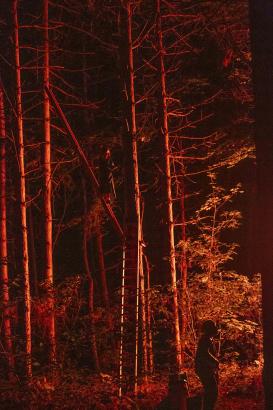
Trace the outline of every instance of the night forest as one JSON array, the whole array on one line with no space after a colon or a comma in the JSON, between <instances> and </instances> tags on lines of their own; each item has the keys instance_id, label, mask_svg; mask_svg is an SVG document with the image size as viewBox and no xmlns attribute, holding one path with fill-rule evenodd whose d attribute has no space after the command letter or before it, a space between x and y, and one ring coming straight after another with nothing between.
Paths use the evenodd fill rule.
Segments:
<instances>
[{"instance_id":1,"label":"night forest","mask_svg":"<svg viewBox=\"0 0 273 410\"><path fill-rule=\"evenodd\" d=\"M273 410L273 40L273 3L268 0L0 0L0 369L0 409L80 409L201 410L204 390L195 370L195 357L204 322L212 320L218 329L213 342L219 366L219 391L215 410Z\"/></svg>"}]
</instances>

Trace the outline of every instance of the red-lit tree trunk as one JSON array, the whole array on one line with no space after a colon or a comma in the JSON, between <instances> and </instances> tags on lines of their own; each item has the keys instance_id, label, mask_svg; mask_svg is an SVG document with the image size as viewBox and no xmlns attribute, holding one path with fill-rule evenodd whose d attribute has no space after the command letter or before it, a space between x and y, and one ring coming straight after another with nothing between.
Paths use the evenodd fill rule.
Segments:
<instances>
[{"instance_id":1,"label":"red-lit tree trunk","mask_svg":"<svg viewBox=\"0 0 273 410\"><path fill-rule=\"evenodd\" d=\"M272 22L273 10L273 4L271 0L249 0L250 11L251 31L253 66L253 75L255 102L256 125L255 136L257 167L257 180L258 194L257 199L258 215L258 231L256 237L256 251L257 267L262 279L262 298L264 363L263 378L265 397L265 410L273 410L273 300L273 253L272 249L273 241L273 148L273 83L272 79L273 67L273 50L272 46L273 36L273 26Z\"/></svg>"},{"instance_id":2,"label":"red-lit tree trunk","mask_svg":"<svg viewBox=\"0 0 273 410\"><path fill-rule=\"evenodd\" d=\"M125 101L126 113L126 121L128 132L124 133L123 143L124 157L125 210L124 228L125 240L125 298L124 302L125 320L125 325L123 337L123 346L127 356L124 360L124 374L127 373L129 389L131 389L133 384L136 393L138 369L138 314L139 270L139 230L140 217L139 213L140 203L140 196L138 174L138 162L136 136L137 131L136 120L135 87L134 89L134 69L132 35L132 10L131 1L127 0L122 7L122 29L124 36L122 39L121 56L123 72L123 76L125 83L127 100Z\"/></svg>"},{"instance_id":3,"label":"red-lit tree trunk","mask_svg":"<svg viewBox=\"0 0 273 410\"><path fill-rule=\"evenodd\" d=\"M2 87L0 83L0 274L1 296L1 302L3 310L2 317L3 322L2 326L2 330L5 352L7 359L9 380L12 379L14 368L14 360L12 342L12 332L11 323L9 315L9 305L10 301L9 292L8 258L7 233L7 222L6 199L6 131L5 122L4 99Z\"/></svg>"},{"instance_id":4,"label":"red-lit tree trunk","mask_svg":"<svg viewBox=\"0 0 273 410\"><path fill-rule=\"evenodd\" d=\"M50 120L50 106L49 97L44 89L44 164L44 202L45 224L45 276L47 292L48 320L47 329L49 364L54 365L56 358L55 321L53 287L53 264L52 219L52 213L51 200L52 192L51 169L51 143ZM43 74L44 86L49 88L50 82L49 49L48 4L48 0L44 0L43 5L43 18L44 40L44 67Z\"/></svg>"},{"instance_id":5,"label":"red-lit tree trunk","mask_svg":"<svg viewBox=\"0 0 273 410\"><path fill-rule=\"evenodd\" d=\"M184 355L186 334L187 320L187 302L186 304L187 296L187 279L188 275L187 262L187 258L186 251L184 245L186 242L187 237L186 234L186 229L185 206L185 192L184 181L182 178L181 185L181 197L180 202L181 208L181 238L182 242L181 259L181 301L180 299L181 306L181 344L182 366L184 363Z\"/></svg>"},{"instance_id":6,"label":"red-lit tree trunk","mask_svg":"<svg viewBox=\"0 0 273 410\"><path fill-rule=\"evenodd\" d=\"M160 84L159 109L160 129L161 136L163 140L164 160L164 164L163 177L164 181L163 192L163 204L166 217L167 231L167 240L169 264L167 273L172 287L173 301L173 320L175 339L175 359L172 365L176 371L180 371L182 362L181 349L181 343L179 317L177 284L174 233L174 225L172 199L171 181L170 160L169 135L167 101L166 82L166 77L164 61L164 54L163 39L161 23L161 1L157 0L157 21L158 53L159 64Z\"/></svg>"},{"instance_id":7,"label":"red-lit tree trunk","mask_svg":"<svg viewBox=\"0 0 273 410\"><path fill-rule=\"evenodd\" d=\"M30 289L29 266L28 238L27 225L26 185L24 150L23 118L22 109L21 69L20 62L19 32L17 6L18 2L17 0L13 0L13 18L14 34L15 56L16 80L16 97L17 119L18 147L18 155L20 179L20 201L21 223L22 245L22 254L23 252L22 266L24 290L24 319L25 341L25 374L29 380L32 376L32 363L31 356L32 352L31 333L31 302Z\"/></svg>"},{"instance_id":8,"label":"red-lit tree trunk","mask_svg":"<svg viewBox=\"0 0 273 410\"><path fill-rule=\"evenodd\" d=\"M34 294L37 298L39 295L39 287L38 274L36 258L37 258L35 242L34 222L32 209L32 205L30 205L29 208L28 216L29 226L29 231L30 251L31 271L32 271L33 281Z\"/></svg>"},{"instance_id":9,"label":"red-lit tree trunk","mask_svg":"<svg viewBox=\"0 0 273 410\"><path fill-rule=\"evenodd\" d=\"M150 267L148 261L148 260L145 254L143 254L143 259L145 263L145 270L144 281L146 277L145 296L146 319L147 327L146 325L147 333L147 339L148 361L148 370L150 374L152 374L154 370L154 364L153 345L151 319L152 314L151 313L151 299L150 290L151 292L150 283Z\"/></svg>"},{"instance_id":10,"label":"red-lit tree trunk","mask_svg":"<svg viewBox=\"0 0 273 410\"><path fill-rule=\"evenodd\" d=\"M141 324L141 338L142 368L142 372L144 376L144 380L147 384L148 368L148 328L146 298L146 291L143 260L144 258L142 247L142 242L140 239L139 248L139 277L140 313L139 315ZM142 226L142 217L139 224L139 230ZM139 238L142 238L142 233L140 230L139 234Z\"/></svg>"},{"instance_id":11,"label":"red-lit tree trunk","mask_svg":"<svg viewBox=\"0 0 273 410\"><path fill-rule=\"evenodd\" d=\"M137 203L138 221L138 251L137 249L138 254L137 279L136 302L136 330L137 334L136 341L136 359L138 363L135 364L139 367L138 375L144 375L143 381L147 384L148 368L148 341L147 334L148 330L147 311L146 288L143 262L144 258L143 248L143 234L142 230L143 222L143 213L144 209L141 209L141 204L140 197ZM139 192L139 186L138 189Z\"/></svg>"}]
</instances>

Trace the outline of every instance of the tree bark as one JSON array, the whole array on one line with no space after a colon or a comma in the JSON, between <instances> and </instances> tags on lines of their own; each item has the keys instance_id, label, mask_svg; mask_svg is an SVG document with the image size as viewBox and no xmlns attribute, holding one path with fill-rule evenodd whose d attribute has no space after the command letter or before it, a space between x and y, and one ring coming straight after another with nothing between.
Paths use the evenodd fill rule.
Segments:
<instances>
[{"instance_id":1,"label":"tree bark","mask_svg":"<svg viewBox=\"0 0 273 410\"><path fill-rule=\"evenodd\" d=\"M35 297L39 297L39 286L38 273L36 259L37 259L35 243L34 221L33 217L32 206L33 205L30 205L29 208L28 216L29 226L29 230L30 250L30 256L32 272L34 293Z\"/></svg>"},{"instance_id":2,"label":"tree bark","mask_svg":"<svg viewBox=\"0 0 273 410\"><path fill-rule=\"evenodd\" d=\"M258 218L258 229L256 241L256 255L258 271L261 273L262 285L263 338L264 358L263 380L265 396L265 409L269 410L273 408L273 315L273 254L272 250L273 238L273 191L272 187L273 169L273 77L273 50L272 46L273 36L273 26L272 22L273 10L273 4L271 0L249 0L250 12L254 93L255 99L255 114L256 118L255 135L257 170L257 180L258 194L257 198Z\"/></svg>"},{"instance_id":3,"label":"tree bark","mask_svg":"<svg viewBox=\"0 0 273 410\"><path fill-rule=\"evenodd\" d=\"M30 289L29 266L28 238L27 223L26 185L24 150L23 118L22 109L21 71L20 60L19 33L17 6L18 2L17 0L13 0L13 15L14 35L15 55L16 77L16 94L17 116L18 148L18 155L20 179L20 204L21 222L22 244L22 248L23 258L22 263L24 291L24 319L25 341L25 374L29 380L32 376L32 363L31 356L32 352L31 331L31 302Z\"/></svg>"},{"instance_id":4,"label":"tree bark","mask_svg":"<svg viewBox=\"0 0 273 410\"><path fill-rule=\"evenodd\" d=\"M160 120L160 132L163 140L164 158L164 186L163 199L165 210L167 229L168 251L169 264L168 269L168 273L172 288L173 302L173 320L175 339L175 358L174 363L171 364L174 371L180 371L182 362L181 349L181 343L179 319L178 298L177 286L176 265L174 234L174 226L172 200L170 161L169 134L168 119L167 104L166 77L164 61L164 54L163 39L161 23L161 1L157 0L157 34L158 40L159 62L160 86L159 108L160 110L159 116Z\"/></svg>"},{"instance_id":5,"label":"tree bark","mask_svg":"<svg viewBox=\"0 0 273 410\"><path fill-rule=\"evenodd\" d=\"M9 291L8 259L7 232L7 220L6 197L6 131L5 122L4 99L2 87L0 83L0 231L1 235L0 246L0 272L1 294L1 301L3 308L3 335L5 351L7 359L9 380L11 380L14 372L14 361L12 341L12 331L9 313L9 306L10 302Z\"/></svg>"},{"instance_id":6,"label":"tree bark","mask_svg":"<svg viewBox=\"0 0 273 410\"><path fill-rule=\"evenodd\" d=\"M53 251L52 228L52 208L51 203L52 191L51 168L51 143L50 120L50 105L49 98L44 87L44 165L44 199L45 227L45 275L47 294L48 318L48 331L47 335L48 341L48 348L49 362L52 367L56 361L55 318L54 309L53 282L54 278L53 269ZM50 80L49 49L49 39L48 0L44 0L43 5L43 17L44 39L44 69L43 73L44 86L49 88Z\"/></svg>"},{"instance_id":7,"label":"tree bark","mask_svg":"<svg viewBox=\"0 0 273 410\"><path fill-rule=\"evenodd\" d=\"M148 259L144 253L143 258L145 262L146 271L146 275L144 275L144 281L146 276L146 283L147 281L145 288L146 289L145 296L146 301L145 303L147 316L147 338L148 358L148 370L150 374L152 374L154 370L154 365L153 344L152 332L151 321L151 298L150 294L151 290L150 285L150 268L149 264Z\"/></svg>"},{"instance_id":8,"label":"tree bark","mask_svg":"<svg viewBox=\"0 0 273 410\"><path fill-rule=\"evenodd\" d=\"M186 338L187 316L187 302L186 304L187 296L187 279L188 275L187 262L187 257L185 249L183 245L181 253L181 312L181 355L182 367L184 363L185 340ZM182 180L181 183L182 190L180 203L181 205L181 238L184 245L187 238L186 233L186 229L185 206L185 195L184 180Z\"/></svg>"},{"instance_id":9,"label":"tree bark","mask_svg":"<svg viewBox=\"0 0 273 410\"><path fill-rule=\"evenodd\" d=\"M147 329L148 331L146 312L147 312L146 305L145 277L144 276L143 256L142 242L140 242L139 247L139 284L140 306L141 338L142 344L141 342L142 354L142 371L144 378L145 383L149 382L148 381L148 346ZM142 225L142 217L139 225L139 229ZM139 232L140 239L142 236L141 232Z\"/></svg>"}]
</instances>

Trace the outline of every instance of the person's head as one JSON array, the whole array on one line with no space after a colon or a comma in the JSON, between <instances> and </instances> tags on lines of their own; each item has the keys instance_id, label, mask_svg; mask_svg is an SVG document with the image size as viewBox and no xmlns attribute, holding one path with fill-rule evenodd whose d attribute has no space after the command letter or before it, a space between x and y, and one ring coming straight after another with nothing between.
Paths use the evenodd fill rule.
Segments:
<instances>
[{"instance_id":1,"label":"person's head","mask_svg":"<svg viewBox=\"0 0 273 410\"><path fill-rule=\"evenodd\" d=\"M214 321L209 319L209 320L204 321L202 325L202 332L206 335L210 337L217 336L218 332L218 329Z\"/></svg>"}]
</instances>

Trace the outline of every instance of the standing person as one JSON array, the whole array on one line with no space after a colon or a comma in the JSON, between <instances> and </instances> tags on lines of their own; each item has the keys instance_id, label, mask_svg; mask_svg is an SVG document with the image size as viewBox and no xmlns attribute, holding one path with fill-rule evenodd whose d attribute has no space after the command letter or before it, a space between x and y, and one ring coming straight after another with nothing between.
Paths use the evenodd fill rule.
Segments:
<instances>
[{"instance_id":1,"label":"standing person","mask_svg":"<svg viewBox=\"0 0 273 410\"><path fill-rule=\"evenodd\" d=\"M104 148L103 154L99 161L99 179L101 190L101 192L104 198L107 203L110 203L112 193L113 194L115 198L115 190L113 176L113 171L115 167L111 157L110 149L106 148L105 150Z\"/></svg>"},{"instance_id":2,"label":"standing person","mask_svg":"<svg viewBox=\"0 0 273 410\"><path fill-rule=\"evenodd\" d=\"M202 335L199 340L195 360L195 370L204 388L204 395L203 410L214 410L218 395L218 374L219 362L216 356L216 349L212 339L218 335L218 330L216 324L211 320L207 320L203 323L202 330Z\"/></svg>"}]
</instances>

